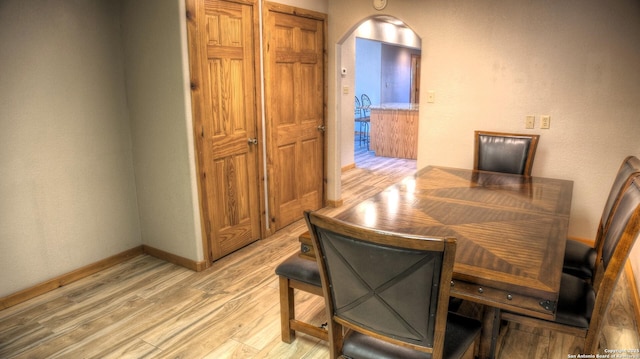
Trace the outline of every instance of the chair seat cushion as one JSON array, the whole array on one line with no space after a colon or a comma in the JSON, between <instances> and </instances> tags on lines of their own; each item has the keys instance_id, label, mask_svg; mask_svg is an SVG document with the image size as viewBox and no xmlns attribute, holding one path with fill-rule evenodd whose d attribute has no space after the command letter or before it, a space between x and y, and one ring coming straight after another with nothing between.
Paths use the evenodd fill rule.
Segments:
<instances>
[{"instance_id":1,"label":"chair seat cushion","mask_svg":"<svg viewBox=\"0 0 640 359\"><path fill-rule=\"evenodd\" d=\"M275 271L277 275L282 276L312 285L320 287L322 286L317 262L307 259L301 258L297 253L292 255L281 263L276 269Z\"/></svg>"},{"instance_id":2,"label":"chair seat cushion","mask_svg":"<svg viewBox=\"0 0 640 359\"><path fill-rule=\"evenodd\" d=\"M595 267L596 255L596 250L592 247L574 240L567 240L566 245L563 267L563 272L569 274L585 279L591 279L593 276L593 272Z\"/></svg>"},{"instance_id":3,"label":"chair seat cushion","mask_svg":"<svg viewBox=\"0 0 640 359\"><path fill-rule=\"evenodd\" d=\"M560 290L555 322L581 328L587 329L590 321L595 302L595 293L591 285L585 281L577 277L563 273L560 286Z\"/></svg>"},{"instance_id":4,"label":"chair seat cushion","mask_svg":"<svg viewBox=\"0 0 640 359\"><path fill-rule=\"evenodd\" d=\"M389 343L383 341L354 331L352 331L344 338L343 350L343 354L348 357L356 359L388 359L392 358L413 359L423 359L433 357L430 353L421 352ZM479 321L453 313L449 313L447 317L447 323L445 335L445 342L443 354L443 358L460 358L473 342L480 333L481 325Z\"/></svg>"}]
</instances>

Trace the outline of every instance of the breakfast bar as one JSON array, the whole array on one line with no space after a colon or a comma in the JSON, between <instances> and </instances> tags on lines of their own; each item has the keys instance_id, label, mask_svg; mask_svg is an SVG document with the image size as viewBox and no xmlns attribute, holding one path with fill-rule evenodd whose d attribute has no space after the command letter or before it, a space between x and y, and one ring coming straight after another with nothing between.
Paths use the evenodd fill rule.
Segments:
<instances>
[{"instance_id":1,"label":"breakfast bar","mask_svg":"<svg viewBox=\"0 0 640 359\"><path fill-rule=\"evenodd\" d=\"M392 157L412 159L417 159L418 117L418 104L406 103L388 103L370 107L371 111L370 122L371 122L370 137L370 149L375 152L376 156Z\"/></svg>"}]
</instances>

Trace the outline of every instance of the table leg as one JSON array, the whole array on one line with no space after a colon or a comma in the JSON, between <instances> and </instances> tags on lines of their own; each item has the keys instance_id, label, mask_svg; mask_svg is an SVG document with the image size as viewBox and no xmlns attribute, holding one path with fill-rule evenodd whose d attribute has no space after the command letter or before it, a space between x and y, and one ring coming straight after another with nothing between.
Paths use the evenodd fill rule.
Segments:
<instances>
[{"instance_id":1,"label":"table leg","mask_svg":"<svg viewBox=\"0 0 640 359\"><path fill-rule=\"evenodd\" d=\"M480 359L488 358L491 359L495 358L496 352L496 347L500 326L500 309L485 305L483 311L483 322L481 335L480 339L479 356Z\"/></svg>"}]
</instances>

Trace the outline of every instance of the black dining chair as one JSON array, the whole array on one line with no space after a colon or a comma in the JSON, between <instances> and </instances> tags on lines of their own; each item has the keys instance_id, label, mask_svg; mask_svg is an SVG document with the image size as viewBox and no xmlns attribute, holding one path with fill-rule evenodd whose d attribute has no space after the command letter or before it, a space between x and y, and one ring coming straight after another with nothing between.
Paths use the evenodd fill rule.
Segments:
<instances>
[{"instance_id":1,"label":"black dining chair","mask_svg":"<svg viewBox=\"0 0 640 359\"><path fill-rule=\"evenodd\" d=\"M563 272L591 281L593 276L596 258L602 247L603 238L611 218L612 209L615 203L619 198L622 191L628 180L633 176L640 173L640 160L634 156L628 156L622 163L618 171L611 188L598 226L593 247L579 241L568 239L566 246L563 267Z\"/></svg>"},{"instance_id":2,"label":"black dining chair","mask_svg":"<svg viewBox=\"0 0 640 359\"><path fill-rule=\"evenodd\" d=\"M539 135L527 134L520 134L480 131L475 131L474 169L488 171L519 174L530 176L539 139Z\"/></svg>"},{"instance_id":3,"label":"black dining chair","mask_svg":"<svg viewBox=\"0 0 640 359\"><path fill-rule=\"evenodd\" d=\"M640 231L640 175L636 175L624 186L620 198L614 205L608 227L604 235L602 249L596 260L593 284L578 277L563 273L560 285L559 299L556 305L556 318L552 321L529 317L509 312L501 312L501 319L522 324L533 327L563 332L584 338L584 347L578 349L578 353L568 354L598 354L600 334L603 327L606 311L631 250Z\"/></svg>"},{"instance_id":4,"label":"black dining chair","mask_svg":"<svg viewBox=\"0 0 640 359\"><path fill-rule=\"evenodd\" d=\"M455 239L412 236L370 229L353 225L312 212L304 212L311 235L320 273L327 311L330 357L334 359L342 355L351 358L461 358L466 355L473 357L481 327L481 322L448 311L448 302L456 245Z\"/></svg>"},{"instance_id":5,"label":"black dining chair","mask_svg":"<svg viewBox=\"0 0 640 359\"><path fill-rule=\"evenodd\" d=\"M318 267L316 262L305 258L301 258L300 254L296 253L287 258L277 266L275 271L279 279L281 330L281 340L286 343L292 343L296 336L296 331L327 341L329 336L326 329L323 325L314 325L306 321L301 320L296 317L296 312L295 291L301 291L321 296L323 295Z\"/></svg>"}]
</instances>

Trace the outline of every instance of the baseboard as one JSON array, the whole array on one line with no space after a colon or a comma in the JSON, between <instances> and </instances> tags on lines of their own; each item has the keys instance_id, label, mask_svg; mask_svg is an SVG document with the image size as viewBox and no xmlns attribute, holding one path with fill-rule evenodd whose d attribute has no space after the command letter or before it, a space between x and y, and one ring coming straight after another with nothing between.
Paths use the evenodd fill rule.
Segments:
<instances>
[{"instance_id":1,"label":"baseboard","mask_svg":"<svg viewBox=\"0 0 640 359\"><path fill-rule=\"evenodd\" d=\"M144 253L148 254L159 259L181 266L192 270L198 272L202 271L208 268L209 266L207 261L196 261L186 258L167 252L146 245L142 245Z\"/></svg>"},{"instance_id":2,"label":"baseboard","mask_svg":"<svg viewBox=\"0 0 640 359\"><path fill-rule=\"evenodd\" d=\"M571 240L577 241L590 246L593 247L594 245L594 240L577 237L568 236L567 238Z\"/></svg>"},{"instance_id":3,"label":"baseboard","mask_svg":"<svg viewBox=\"0 0 640 359\"><path fill-rule=\"evenodd\" d=\"M343 173L354 168L356 168L355 162L351 164L347 165L341 168L341 172L343 172Z\"/></svg>"},{"instance_id":4,"label":"baseboard","mask_svg":"<svg viewBox=\"0 0 640 359\"><path fill-rule=\"evenodd\" d=\"M126 251L107 258L65 274L7 296L0 299L0 310L5 309L33 298L48 292L64 286L108 268L137 256L144 254L143 246L139 246Z\"/></svg>"},{"instance_id":5,"label":"baseboard","mask_svg":"<svg viewBox=\"0 0 640 359\"><path fill-rule=\"evenodd\" d=\"M626 274L625 272L627 278L631 293L631 297L632 304L634 311L635 317L635 321L637 328L638 333L640 333L640 294L639 289L636 284L635 275L632 268L630 263L628 261L625 266Z\"/></svg>"},{"instance_id":6,"label":"baseboard","mask_svg":"<svg viewBox=\"0 0 640 359\"><path fill-rule=\"evenodd\" d=\"M28 300L79 280L140 255L147 254L157 258L198 272L208 268L207 261L195 261L166 252L146 245L142 245L131 249L62 275L2 298L0 298L0 310L8 308Z\"/></svg>"}]
</instances>

